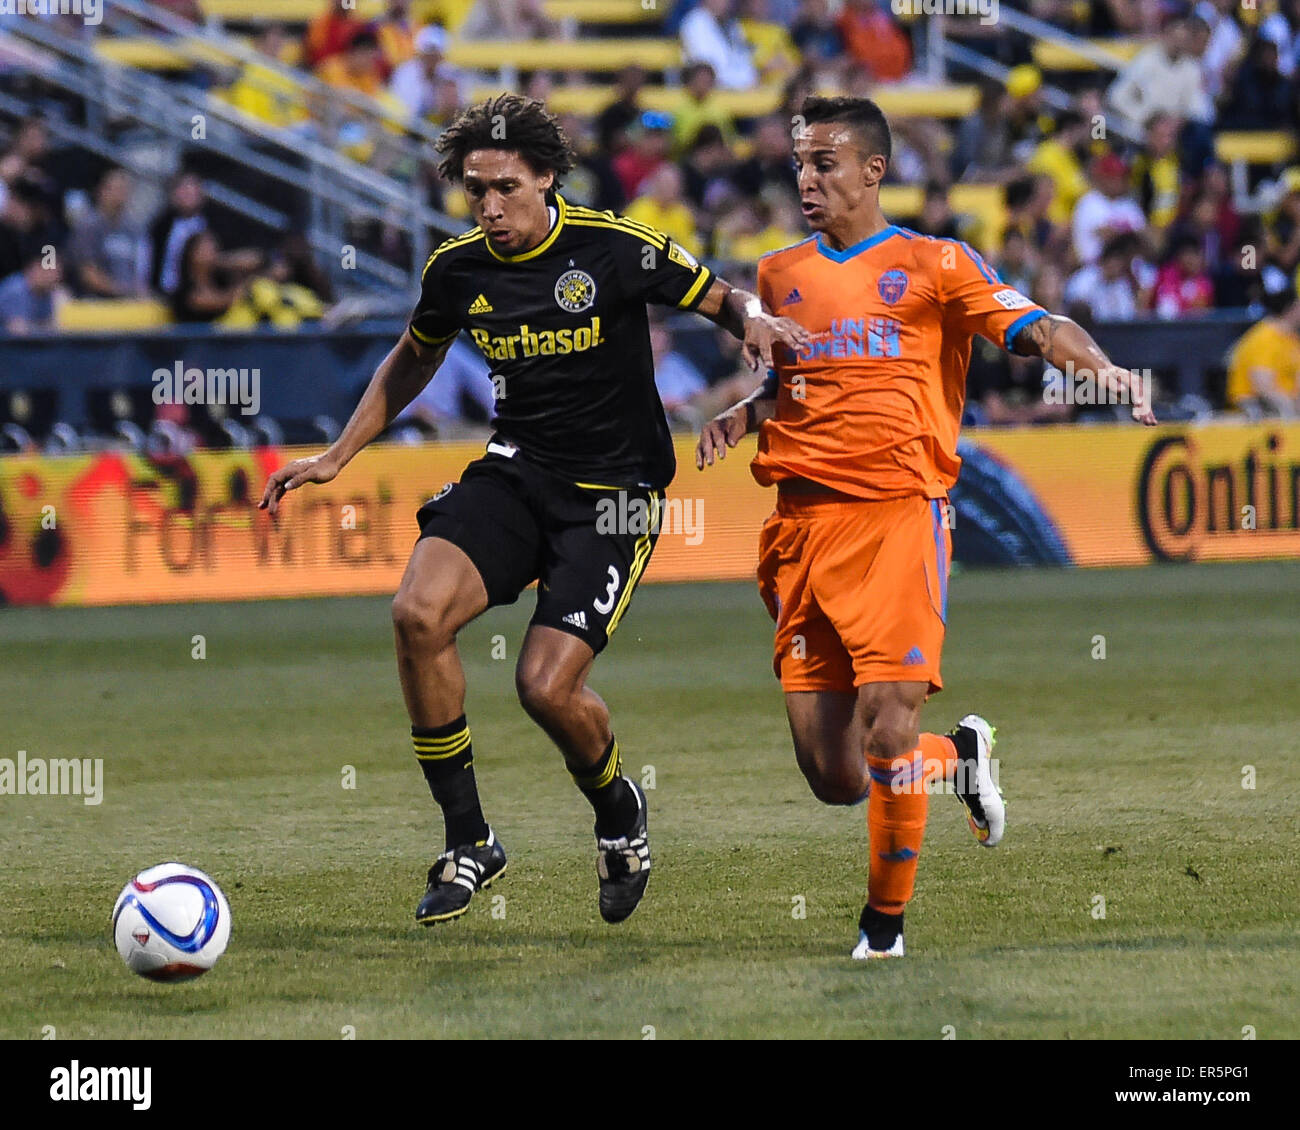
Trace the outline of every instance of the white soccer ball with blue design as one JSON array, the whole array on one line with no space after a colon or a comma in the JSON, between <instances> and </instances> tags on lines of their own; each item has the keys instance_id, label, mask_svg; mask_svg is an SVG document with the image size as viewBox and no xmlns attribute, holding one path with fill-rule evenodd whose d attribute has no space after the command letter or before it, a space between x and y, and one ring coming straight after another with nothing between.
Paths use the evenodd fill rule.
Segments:
<instances>
[{"instance_id":1,"label":"white soccer ball with blue design","mask_svg":"<svg viewBox=\"0 0 1300 1130\"><path fill-rule=\"evenodd\" d=\"M231 915L228 902L216 884L205 872L177 863L164 863L141 872L124 887L115 904L112 921L114 940L119 953L131 971L153 980L169 982L188 980L208 972L226 949L231 931Z\"/></svg>"}]
</instances>

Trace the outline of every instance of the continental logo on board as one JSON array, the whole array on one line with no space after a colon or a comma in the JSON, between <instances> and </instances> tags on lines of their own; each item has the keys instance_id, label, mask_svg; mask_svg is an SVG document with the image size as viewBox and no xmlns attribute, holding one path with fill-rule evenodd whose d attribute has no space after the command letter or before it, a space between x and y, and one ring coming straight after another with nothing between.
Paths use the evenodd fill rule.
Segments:
<instances>
[{"instance_id":1,"label":"continental logo on board","mask_svg":"<svg viewBox=\"0 0 1300 1130\"><path fill-rule=\"evenodd\" d=\"M1238 444L1223 443L1223 428L1214 436L1213 451L1193 432L1163 436L1150 446L1142 463L1137 485L1139 522L1146 545L1157 560L1178 561L1239 556L1249 548L1269 551L1268 556L1300 555L1300 458L1285 449L1285 437L1272 429L1266 434L1243 430Z\"/></svg>"},{"instance_id":2,"label":"continental logo on board","mask_svg":"<svg viewBox=\"0 0 1300 1130\"><path fill-rule=\"evenodd\" d=\"M547 330L535 331L527 324L521 324L518 333L506 335L493 335L481 328L474 328L469 331L485 359L499 361L582 352L603 344L604 340L600 332L600 316L593 316L589 324L575 329Z\"/></svg>"}]
</instances>

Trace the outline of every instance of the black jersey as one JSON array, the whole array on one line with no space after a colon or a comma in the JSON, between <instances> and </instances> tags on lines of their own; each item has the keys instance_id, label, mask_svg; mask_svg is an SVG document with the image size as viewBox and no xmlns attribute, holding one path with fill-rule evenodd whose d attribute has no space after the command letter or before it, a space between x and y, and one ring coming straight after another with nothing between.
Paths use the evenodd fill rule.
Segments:
<instances>
[{"instance_id":1,"label":"black jersey","mask_svg":"<svg viewBox=\"0 0 1300 1130\"><path fill-rule=\"evenodd\" d=\"M499 438L515 443L532 461L582 485L665 488L675 474L675 458L664 411L655 386L646 304L655 303L693 310L709 287L712 273L661 231L628 219L571 204L556 195L557 220L538 247L510 257L496 252L479 228L444 242L431 256L424 271L421 296L410 323L410 332L422 344L437 345L466 329L492 368L497 400L494 424Z\"/></svg>"}]
</instances>

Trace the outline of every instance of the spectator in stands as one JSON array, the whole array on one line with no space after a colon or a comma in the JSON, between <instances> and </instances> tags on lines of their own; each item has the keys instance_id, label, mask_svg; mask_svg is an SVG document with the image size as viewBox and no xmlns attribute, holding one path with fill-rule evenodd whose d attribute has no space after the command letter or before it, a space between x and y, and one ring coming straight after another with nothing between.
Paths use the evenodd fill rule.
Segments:
<instances>
[{"instance_id":1,"label":"spectator in stands","mask_svg":"<svg viewBox=\"0 0 1300 1130\"><path fill-rule=\"evenodd\" d=\"M1242 0L1200 0L1194 10L1196 16L1204 21L1209 31L1208 41L1201 62L1203 88L1211 99L1218 99L1224 90L1225 75L1231 65L1237 61L1245 49L1245 37L1237 20L1237 13Z\"/></svg>"},{"instance_id":2,"label":"spectator in stands","mask_svg":"<svg viewBox=\"0 0 1300 1130\"><path fill-rule=\"evenodd\" d=\"M603 150L611 156L623 148L627 141L626 131L636 123L643 111L640 102L640 93L646 82L645 70L634 63L619 70L613 89L615 98L596 117L596 132L598 143Z\"/></svg>"},{"instance_id":3,"label":"spectator in stands","mask_svg":"<svg viewBox=\"0 0 1300 1130\"><path fill-rule=\"evenodd\" d=\"M1018 164L1028 161L1044 135L1043 77L1038 68L1030 64L1023 64L1011 69L1006 77L1006 98L1003 105L1011 156Z\"/></svg>"},{"instance_id":4,"label":"spectator in stands","mask_svg":"<svg viewBox=\"0 0 1300 1130\"><path fill-rule=\"evenodd\" d=\"M1273 288L1264 296L1267 315L1244 334L1233 347L1229 355L1226 398L1229 407L1245 411L1250 416L1277 415L1290 418L1300 415L1300 305L1293 286L1284 279L1282 284Z\"/></svg>"},{"instance_id":5,"label":"spectator in stands","mask_svg":"<svg viewBox=\"0 0 1300 1130\"><path fill-rule=\"evenodd\" d=\"M130 176L122 167L110 166L101 176L96 188L94 207L73 227L68 253L72 282L79 293L92 298L137 298L146 295L148 290L149 245L144 233L126 214L134 184Z\"/></svg>"},{"instance_id":6,"label":"spectator in stands","mask_svg":"<svg viewBox=\"0 0 1300 1130\"><path fill-rule=\"evenodd\" d=\"M1045 175L1051 179L1055 191L1048 215L1053 223L1068 224L1078 201L1089 189L1083 162L1086 157L1090 133L1090 120L1077 110L1067 110L1057 119L1055 131L1038 143L1025 166L1027 172Z\"/></svg>"},{"instance_id":7,"label":"spectator in stands","mask_svg":"<svg viewBox=\"0 0 1300 1130\"><path fill-rule=\"evenodd\" d=\"M490 365L468 338L462 335L453 342L437 372L437 379L430 381L394 422L394 429L399 435L404 425L420 425L424 437L443 435L455 431L459 424L486 424L495 413L495 388L492 381Z\"/></svg>"},{"instance_id":8,"label":"spectator in stands","mask_svg":"<svg viewBox=\"0 0 1300 1130\"><path fill-rule=\"evenodd\" d=\"M213 234L205 229L189 235L182 247L178 262L177 283L170 297L173 316L178 323L215 322L228 312L247 291L246 276L223 265L220 245Z\"/></svg>"},{"instance_id":9,"label":"spectator in stands","mask_svg":"<svg viewBox=\"0 0 1300 1130\"><path fill-rule=\"evenodd\" d=\"M999 276L1006 285L1026 295L1031 294L1040 264L1038 253L1021 231L1013 228L1004 232L1002 247L995 263L995 268Z\"/></svg>"},{"instance_id":10,"label":"spectator in stands","mask_svg":"<svg viewBox=\"0 0 1300 1130\"><path fill-rule=\"evenodd\" d=\"M1264 294L1258 263L1261 249L1265 244L1264 226L1258 216L1252 216L1243 221L1239 217L1234 236L1222 244L1225 250L1219 269L1214 273L1215 293L1215 305L1219 308L1251 308L1251 316L1259 316L1258 306ZM1278 271L1281 278L1286 276Z\"/></svg>"},{"instance_id":11,"label":"spectator in stands","mask_svg":"<svg viewBox=\"0 0 1300 1130\"><path fill-rule=\"evenodd\" d=\"M806 234L800 221L800 214L789 199L778 196L774 205L762 197L736 202L719 221L714 232L715 257L723 262L752 265L763 255L798 242Z\"/></svg>"},{"instance_id":12,"label":"spectator in stands","mask_svg":"<svg viewBox=\"0 0 1300 1130\"><path fill-rule=\"evenodd\" d=\"M682 202L684 186L681 170L672 162L664 162L642 181L642 191L627 207L625 213L628 218L647 224L668 234L696 257L704 253L699 243L694 216L689 207Z\"/></svg>"},{"instance_id":13,"label":"spectator in stands","mask_svg":"<svg viewBox=\"0 0 1300 1130\"><path fill-rule=\"evenodd\" d=\"M1195 52L1195 37L1191 21L1175 17L1166 24L1159 41L1142 50L1116 78L1107 95L1111 108L1121 116L1135 132L1142 131L1155 114L1163 111L1183 122L1209 122L1213 116L1213 109L1202 83L1200 58ZM1204 21L1196 21L1203 30Z\"/></svg>"},{"instance_id":14,"label":"spectator in stands","mask_svg":"<svg viewBox=\"0 0 1300 1130\"><path fill-rule=\"evenodd\" d=\"M950 205L947 185L938 181L929 181L925 186L920 214L917 219L915 230L922 234L938 238L949 239L959 239L959 225Z\"/></svg>"},{"instance_id":15,"label":"spectator in stands","mask_svg":"<svg viewBox=\"0 0 1300 1130\"><path fill-rule=\"evenodd\" d=\"M1267 260L1289 276L1300 266L1300 166L1286 169L1281 180L1283 193L1278 203L1276 210L1267 220L1265 249Z\"/></svg>"},{"instance_id":16,"label":"spectator in stands","mask_svg":"<svg viewBox=\"0 0 1300 1130\"><path fill-rule=\"evenodd\" d=\"M353 37L363 29L364 25L356 14L354 0L333 0L330 7L309 22L306 32L302 55L304 65L309 69L314 69L330 57L340 54L346 50Z\"/></svg>"},{"instance_id":17,"label":"spectator in stands","mask_svg":"<svg viewBox=\"0 0 1300 1130\"><path fill-rule=\"evenodd\" d=\"M669 158L672 146L672 116L658 111L644 111L636 125L629 132L629 144L612 159L614 170L619 179L625 198L633 199L640 194L642 182Z\"/></svg>"},{"instance_id":18,"label":"spectator in stands","mask_svg":"<svg viewBox=\"0 0 1300 1130\"><path fill-rule=\"evenodd\" d=\"M844 55L844 40L827 0L801 0L797 18L791 30L792 40L801 54L804 65L809 67L823 79L827 79Z\"/></svg>"},{"instance_id":19,"label":"spectator in stands","mask_svg":"<svg viewBox=\"0 0 1300 1130\"><path fill-rule=\"evenodd\" d=\"M222 96L237 108L264 123L281 128L293 128L300 125L309 118L303 99L303 89L299 83L258 62L244 64L236 81ZM254 49L269 61L283 64L288 43L284 28L279 23L270 23L264 27L254 41Z\"/></svg>"},{"instance_id":20,"label":"spectator in stands","mask_svg":"<svg viewBox=\"0 0 1300 1130\"><path fill-rule=\"evenodd\" d=\"M750 89L757 85L759 76L753 60L753 51L746 38L739 22L732 14L733 0L702 0L699 6L692 10L681 23L680 34L684 59L688 62L708 62L713 68L719 85L725 89Z\"/></svg>"},{"instance_id":21,"label":"spectator in stands","mask_svg":"<svg viewBox=\"0 0 1300 1130\"><path fill-rule=\"evenodd\" d=\"M986 82L981 85L978 110L961 122L954 145L952 166L955 179L971 181L1005 181L1022 172L1020 163L1013 159L1011 151L1012 144L1007 118L1009 97L1003 88L994 83Z\"/></svg>"},{"instance_id":22,"label":"spectator in stands","mask_svg":"<svg viewBox=\"0 0 1300 1130\"><path fill-rule=\"evenodd\" d=\"M389 83L389 93L403 105L411 117L421 119L432 113L438 100L438 80L449 77L455 82L459 77L445 61L447 34L441 26L429 25L420 29L415 38L413 56L397 66Z\"/></svg>"},{"instance_id":23,"label":"spectator in stands","mask_svg":"<svg viewBox=\"0 0 1300 1130\"><path fill-rule=\"evenodd\" d=\"M378 38L373 31L363 28L352 36L344 51L327 57L316 69L316 77L328 85L374 98L384 91L384 76Z\"/></svg>"},{"instance_id":24,"label":"spectator in stands","mask_svg":"<svg viewBox=\"0 0 1300 1130\"><path fill-rule=\"evenodd\" d=\"M688 65L683 71L684 102L674 115L673 137L677 153L682 154L689 148L699 129L706 124L715 125L721 132L729 145L734 145L736 138L735 126L731 116L715 97L716 79L714 69L709 62L696 62Z\"/></svg>"},{"instance_id":25,"label":"spectator in stands","mask_svg":"<svg viewBox=\"0 0 1300 1130\"><path fill-rule=\"evenodd\" d=\"M1179 160L1176 148L1180 122L1170 114L1162 111L1152 116L1148 124L1144 147L1135 159L1131 174L1131 180L1137 198L1152 228L1160 233L1175 220L1181 201L1182 181Z\"/></svg>"},{"instance_id":26,"label":"spectator in stands","mask_svg":"<svg viewBox=\"0 0 1300 1130\"><path fill-rule=\"evenodd\" d=\"M1093 186L1077 203L1072 220L1072 232L1074 248L1079 260L1084 264L1095 263L1100 256L1104 243L1110 236L1128 231L1140 232L1145 229L1146 219L1139 205L1128 193L1127 169L1122 159L1114 154L1107 154L1092 161L1090 181Z\"/></svg>"},{"instance_id":27,"label":"spectator in stands","mask_svg":"<svg viewBox=\"0 0 1300 1130\"><path fill-rule=\"evenodd\" d=\"M329 276L323 269L313 253L306 235L298 230L286 234L272 254L267 274L269 278L280 285L299 287L311 292L324 306L334 302L334 290Z\"/></svg>"},{"instance_id":28,"label":"spectator in stands","mask_svg":"<svg viewBox=\"0 0 1300 1130\"><path fill-rule=\"evenodd\" d=\"M675 350L672 334L661 315L656 311L651 315L649 328L656 387L670 424L693 431L706 417L691 403L708 391L708 385L698 369L681 353Z\"/></svg>"},{"instance_id":29,"label":"spectator in stands","mask_svg":"<svg viewBox=\"0 0 1300 1130\"><path fill-rule=\"evenodd\" d=\"M1252 39L1242 63L1228 87L1219 117L1220 127L1228 129L1294 129L1296 124L1296 89L1294 83L1281 72L1278 44L1260 35Z\"/></svg>"},{"instance_id":30,"label":"spectator in stands","mask_svg":"<svg viewBox=\"0 0 1300 1130\"><path fill-rule=\"evenodd\" d=\"M737 166L732 176L733 183L745 195L756 196L769 190L777 190L796 200L798 196L797 178L791 158L791 139L788 124L780 116L772 115L759 120L754 129L751 155Z\"/></svg>"},{"instance_id":31,"label":"spectator in stands","mask_svg":"<svg viewBox=\"0 0 1300 1130\"><path fill-rule=\"evenodd\" d=\"M63 278L62 271L57 259L50 261L43 255L35 255L16 272L0 280L0 318L5 332L15 335L54 329L55 299Z\"/></svg>"},{"instance_id":32,"label":"spectator in stands","mask_svg":"<svg viewBox=\"0 0 1300 1130\"><path fill-rule=\"evenodd\" d=\"M0 207L0 280L20 271L41 249L41 234L44 211L46 207L46 195L41 186L24 173L11 183Z\"/></svg>"},{"instance_id":33,"label":"spectator in stands","mask_svg":"<svg viewBox=\"0 0 1300 1130\"><path fill-rule=\"evenodd\" d=\"M1010 182L1003 191L1007 217L1006 231L1019 231L1033 250L1040 254L1051 256L1063 251L1068 241L1068 226L1054 224L1050 218L1055 198L1055 190L1051 179L1045 175L1021 177Z\"/></svg>"},{"instance_id":34,"label":"spectator in stands","mask_svg":"<svg viewBox=\"0 0 1300 1130\"><path fill-rule=\"evenodd\" d=\"M174 294L180 277L180 265L183 249L192 236L208 229L206 194L201 179L193 172L183 171L172 178L167 206L154 221L149 230L151 268L150 273L150 288L167 296ZM264 253L254 247L221 253L220 264L223 269L233 272L249 273L257 269L264 259Z\"/></svg>"},{"instance_id":35,"label":"spectator in stands","mask_svg":"<svg viewBox=\"0 0 1300 1130\"><path fill-rule=\"evenodd\" d=\"M837 22L849 60L855 67L866 71L874 82L896 82L906 77L913 65L910 39L891 11L889 0L845 0Z\"/></svg>"},{"instance_id":36,"label":"spectator in stands","mask_svg":"<svg viewBox=\"0 0 1300 1130\"><path fill-rule=\"evenodd\" d=\"M571 111L557 115L560 125L573 147L576 157L575 165L564 178L564 195L568 200L600 210L608 209L621 212L626 204L621 185L606 151L595 143L594 126L590 118L579 116Z\"/></svg>"},{"instance_id":37,"label":"spectator in stands","mask_svg":"<svg viewBox=\"0 0 1300 1130\"><path fill-rule=\"evenodd\" d=\"M1159 317L1170 320L1179 319L1200 315L1213 306L1214 290L1202 243L1194 234L1186 233L1171 241L1168 260L1160 270L1155 287L1154 310Z\"/></svg>"},{"instance_id":38,"label":"spectator in stands","mask_svg":"<svg viewBox=\"0 0 1300 1130\"><path fill-rule=\"evenodd\" d=\"M753 63L759 73L761 84L782 83L798 70L802 59L786 27L774 18L772 0L741 0L739 21L746 40L753 48Z\"/></svg>"},{"instance_id":39,"label":"spectator in stands","mask_svg":"<svg viewBox=\"0 0 1300 1130\"><path fill-rule=\"evenodd\" d=\"M410 12L410 0L389 0L385 12L373 25L380 51L380 66L383 78L386 83L391 80L397 68L414 58L416 53L415 29Z\"/></svg>"},{"instance_id":40,"label":"spectator in stands","mask_svg":"<svg viewBox=\"0 0 1300 1130\"><path fill-rule=\"evenodd\" d=\"M1132 262L1137 249L1137 239L1131 234L1126 233L1110 237L1097 261L1080 268L1067 282L1064 295L1067 310L1072 317L1086 325L1097 322L1130 320L1138 315L1139 288L1132 270Z\"/></svg>"},{"instance_id":41,"label":"spectator in stands","mask_svg":"<svg viewBox=\"0 0 1300 1130\"><path fill-rule=\"evenodd\" d=\"M1167 246L1171 248L1178 243L1190 238L1200 250L1208 269L1212 273L1220 267L1224 246L1219 229L1219 202L1207 192L1199 192L1188 199L1184 212L1171 227L1167 235Z\"/></svg>"},{"instance_id":42,"label":"spectator in stands","mask_svg":"<svg viewBox=\"0 0 1300 1130\"><path fill-rule=\"evenodd\" d=\"M1242 219L1234 204L1229 171L1225 164L1216 161L1206 167L1201 178L1200 193L1209 198L1214 207L1215 225L1222 255L1226 255L1228 249L1238 246Z\"/></svg>"},{"instance_id":43,"label":"spectator in stands","mask_svg":"<svg viewBox=\"0 0 1300 1130\"><path fill-rule=\"evenodd\" d=\"M459 37L466 40L529 40L561 37L562 28L545 15L540 0L475 0L467 17L458 30Z\"/></svg>"},{"instance_id":44,"label":"spectator in stands","mask_svg":"<svg viewBox=\"0 0 1300 1130\"><path fill-rule=\"evenodd\" d=\"M1295 73L1297 52L1300 48L1300 4L1295 0L1277 0L1274 10L1268 13L1258 27L1258 35L1276 44L1278 50L1280 74L1290 79Z\"/></svg>"},{"instance_id":45,"label":"spectator in stands","mask_svg":"<svg viewBox=\"0 0 1300 1130\"><path fill-rule=\"evenodd\" d=\"M717 125L705 124L697 133L691 147L681 164L686 196L698 211L705 213L718 211L723 201L735 195L737 191L746 196L757 195L762 189L761 175L750 162L759 160L757 149L742 176L736 165L734 155Z\"/></svg>"}]
</instances>

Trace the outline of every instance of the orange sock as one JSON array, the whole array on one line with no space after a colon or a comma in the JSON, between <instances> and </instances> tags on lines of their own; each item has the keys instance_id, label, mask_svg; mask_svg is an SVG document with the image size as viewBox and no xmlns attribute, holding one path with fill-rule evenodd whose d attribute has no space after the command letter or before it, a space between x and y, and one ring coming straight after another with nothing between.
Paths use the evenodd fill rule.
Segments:
<instances>
[{"instance_id":1,"label":"orange sock","mask_svg":"<svg viewBox=\"0 0 1300 1130\"><path fill-rule=\"evenodd\" d=\"M928 783L941 778L948 781L955 780L955 769L958 759L956 748L951 739L943 735L928 733L921 733L919 741L919 747L923 760L924 781Z\"/></svg>"},{"instance_id":2,"label":"orange sock","mask_svg":"<svg viewBox=\"0 0 1300 1130\"><path fill-rule=\"evenodd\" d=\"M933 774L949 772L949 762L955 764L957 754L950 741L937 735L924 734L917 748L900 758L888 759L868 757L871 785L867 809L870 855L867 905L886 914L899 914L912 895L928 809L928 795L924 786Z\"/></svg>"}]
</instances>

